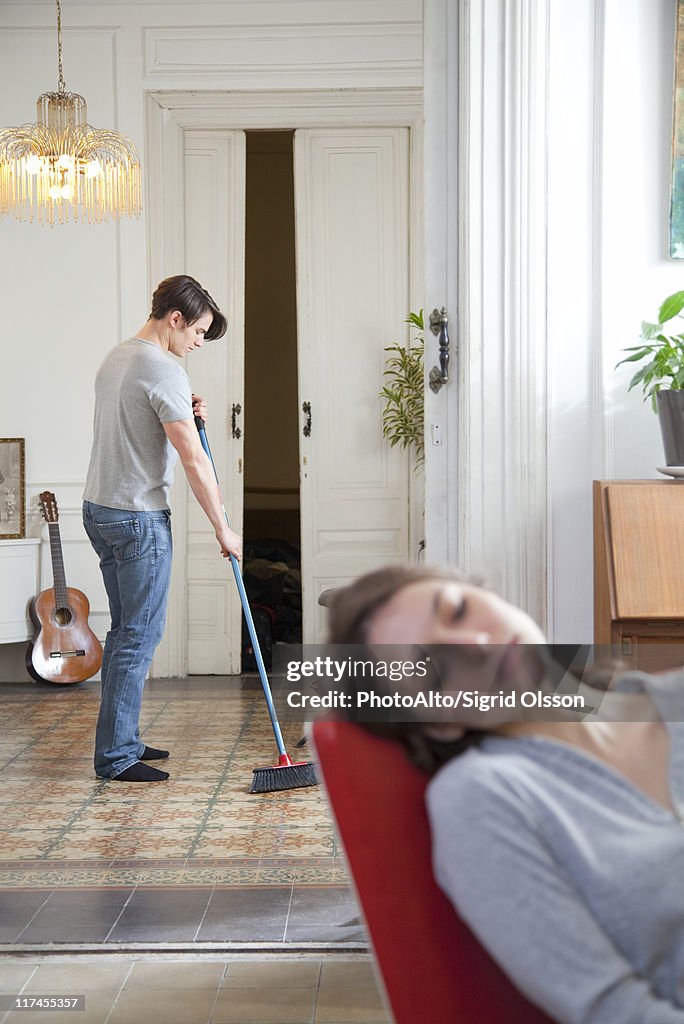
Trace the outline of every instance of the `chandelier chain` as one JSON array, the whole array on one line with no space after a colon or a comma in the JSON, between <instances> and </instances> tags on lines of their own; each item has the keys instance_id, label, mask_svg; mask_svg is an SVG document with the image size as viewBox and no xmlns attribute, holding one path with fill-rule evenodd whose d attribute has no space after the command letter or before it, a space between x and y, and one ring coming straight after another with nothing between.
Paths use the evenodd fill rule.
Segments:
<instances>
[{"instance_id":1,"label":"chandelier chain","mask_svg":"<svg viewBox=\"0 0 684 1024\"><path fill-rule=\"evenodd\" d=\"M60 0L56 0L57 14L58 57L58 67L59 81L58 90L60 93L64 93L66 88L63 72L62 45L61 20L61 5Z\"/></svg>"}]
</instances>

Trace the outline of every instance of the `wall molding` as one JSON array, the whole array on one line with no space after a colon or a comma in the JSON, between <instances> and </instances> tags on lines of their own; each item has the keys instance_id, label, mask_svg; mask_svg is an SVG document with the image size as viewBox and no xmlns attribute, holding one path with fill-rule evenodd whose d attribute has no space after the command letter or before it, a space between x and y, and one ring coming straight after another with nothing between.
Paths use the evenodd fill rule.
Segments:
<instances>
[{"instance_id":1,"label":"wall molding","mask_svg":"<svg viewBox=\"0 0 684 1024\"><path fill-rule=\"evenodd\" d=\"M146 95L146 175L149 291L166 276L179 273L185 265L185 240L184 217L176 213L183 210L184 182L184 146L183 129L174 118L170 108L165 108L151 94ZM174 553L165 634L154 655L150 675L165 678L185 674L187 670L187 599L185 583L187 576L187 488L182 470L178 467L171 493L171 501L174 511Z\"/></svg>"},{"instance_id":2,"label":"wall molding","mask_svg":"<svg viewBox=\"0 0 684 1024\"><path fill-rule=\"evenodd\" d=\"M190 79L194 82L210 81L213 87L229 85L233 88L321 85L352 88L374 85L379 72L394 86L420 86L422 81L422 25L418 22L376 24L358 23L275 24L205 25L201 27L148 27L143 30L144 72L149 86L157 79L171 77L177 82Z\"/></svg>"},{"instance_id":3,"label":"wall molding","mask_svg":"<svg viewBox=\"0 0 684 1024\"><path fill-rule=\"evenodd\" d=\"M460 78L462 122L460 138L461 209L464 213L460 257L460 440L459 481L462 565L482 573L510 600L522 606L542 625L546 618L547 465L547 392L546 229L548 85L547 81L549 0L487 0L478 6L461 0L462 39L466 41Z\"/></svg>"},{"instance_id":4,"label":"wall molding","mask_svg":"<svg viewBox=\"0 0 684 1024\"><path fill-rule=\"evenodd\" d=\"M406 126L418 131L422 111L422 89L416 86L396 89L376 88L347 92L335 89L309 91L297 89L280 89L273 91L228 92L222 91L167 91L153 90L147 93L147 119L158 119L162 116L154 111L153 103L165 112L179 129L286 129L344 126L351 122L359 126Z\"/></svg>"}]
</instances>

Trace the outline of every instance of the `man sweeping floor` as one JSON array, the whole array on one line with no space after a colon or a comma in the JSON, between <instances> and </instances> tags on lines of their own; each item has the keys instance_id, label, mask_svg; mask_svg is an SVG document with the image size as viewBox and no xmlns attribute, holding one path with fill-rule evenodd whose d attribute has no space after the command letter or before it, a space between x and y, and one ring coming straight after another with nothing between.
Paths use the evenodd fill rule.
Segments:
<instances>
[{"instance_id":1,"label":"man sweeping floor","mask_svg":"<svg viewBox=\"0 0 684 1024\"><path fill-rule=\"evenodd\" d=\"M111 612L111 627L106 637L102 665L102 694L95 741L95 772L98 777L124 782L150 782L166 780L169 774L145 762L167 758L169 751L146 745L139 737L139 720L144 682L154 652L163 634L171 571L172 545L168 493L178 455L193 493L213 526L222 556L241 555L241 539L227 526L212 466L201 445L193 416L206 417L203 399L193 396L188 376L173 356L181 357L226 334L226 319L209 293L192 277L180 275L163 280L153 294L151 316L135 336L116 346L105 359L96 376L94 438L84 494L83 517L85 529L99 560Z\"/></svg>"}]
</instances>

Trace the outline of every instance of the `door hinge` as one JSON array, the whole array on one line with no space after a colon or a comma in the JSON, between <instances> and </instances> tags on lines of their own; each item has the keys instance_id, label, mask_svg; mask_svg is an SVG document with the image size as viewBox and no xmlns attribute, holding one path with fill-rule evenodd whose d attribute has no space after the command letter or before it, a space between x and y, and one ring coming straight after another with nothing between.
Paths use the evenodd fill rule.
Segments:
<instances>
[{"instance_id":1,"label":"door hinge","mask_svg":"<svg viewBox=\"0 0 684 1024\"><path fill-rule=\"evenodd\" d=\"M237 418L242 411L241 404L235 403L232 405L231 418L231 436L235 439L239 439L241 436L241 430L237 425Z\"/></svg>"},{"instance_id":2,"label":"door hinge","mask_svg":"<svg viewBox=\"0 0 684 1024\"><path fill-rule=\"evenodd\" d=\"M308 400L302 403L302 411L304 412L306 419L303 428L303 434L306 438L311 436L312 417L311 410L311 404Z\"/></svg>"}]
</instances>

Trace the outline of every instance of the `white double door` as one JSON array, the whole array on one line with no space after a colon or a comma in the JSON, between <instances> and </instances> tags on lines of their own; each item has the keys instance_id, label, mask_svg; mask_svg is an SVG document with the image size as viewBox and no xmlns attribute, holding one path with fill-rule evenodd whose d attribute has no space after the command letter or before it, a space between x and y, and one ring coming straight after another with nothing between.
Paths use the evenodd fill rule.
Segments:
<instances>
[{"instance_id":1,"label":"white double door","mask_svg":"<svg viewBox=\"0 0 684 1024\"><path fill-rule=\"evenodd\" d=\"M387 345L409 341L404 320L409 310L409 131L406 127L303 129L294 133L298 347L300 497L304 640L310 643L323 639L325 622L317 599L323 590L341 585L375 566L409 560L409 470L407 454L383 441L381 392ZM184 192L186 268L209 288L228 313L228 336L187 360L194 390L207 398L211 415L209 435L232 527L242 531L244 435L232 437L230 412L238 404L244 411L245 132L186 130ZM229 565L216 556L216 541L205 517L189 493L187 512L187 575L188 671L192 674L240 672L240 602ZM269 428L276 433L279 424L269 408L248 411L269 421ZM268 295L263 295L263 317L269 316Z\"/></svg>"}]
</instances>

